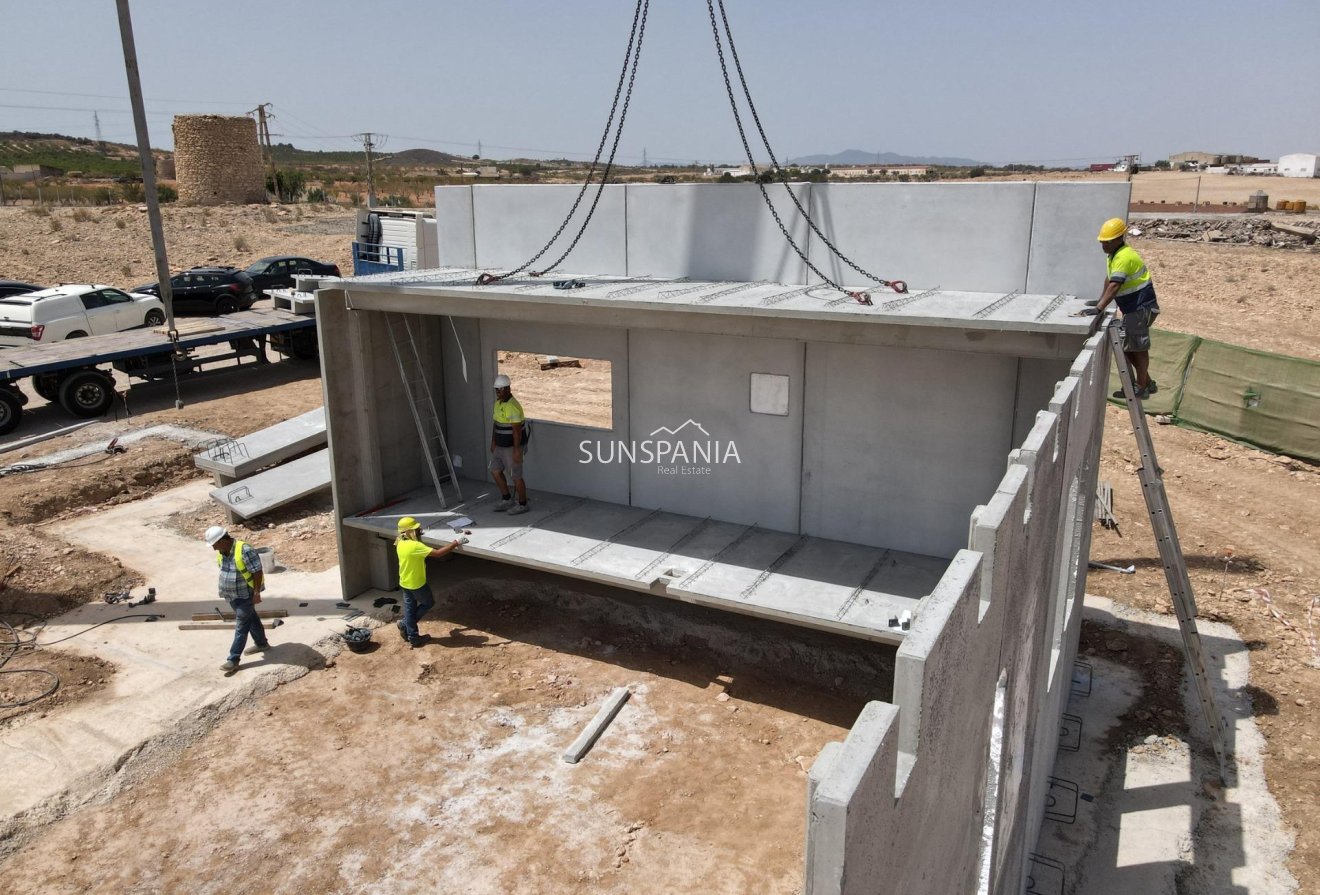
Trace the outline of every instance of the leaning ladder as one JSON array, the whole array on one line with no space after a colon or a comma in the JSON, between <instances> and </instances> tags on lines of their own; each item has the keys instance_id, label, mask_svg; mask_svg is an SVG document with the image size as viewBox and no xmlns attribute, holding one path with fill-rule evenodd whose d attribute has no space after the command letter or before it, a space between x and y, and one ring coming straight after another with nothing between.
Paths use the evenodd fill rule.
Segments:
<instances>
[{"instance_id":1,"label":"leaning ladder","mask_svg":"<svg viewBox=\"0 0 1320 895\"><path fill-rule=\"evenodd\" d=\"M1181 549L1149 428L1141 403L1137 398L1130 370L1122 348L1119 326L1112 322L1107 332L1140 453L1141 464L1138 473L1172 601L1179 624L1185 652L1209 730L1211 743L1218 761L1221 779L1227 782L1228 759L1226 721L1217 710L1205 664L1202 643L1196 623L1197 610L1184 556Z\"/></svg>"},{"instance_id":2,"label":"leaning ladder","mask_svg":"<svg viewBox=\"0 0 1320 895\"><path fill-rule=\"evenodd\" d=\"M421 360L409 315L398 313L387 313L387 318L392 347L432 481L442 509L448 508L450 501L446 496L443 485L446 481L452 486L454 503L461 502L461 491L451 460L424 367Z\"/></svg>"}]
</instances>

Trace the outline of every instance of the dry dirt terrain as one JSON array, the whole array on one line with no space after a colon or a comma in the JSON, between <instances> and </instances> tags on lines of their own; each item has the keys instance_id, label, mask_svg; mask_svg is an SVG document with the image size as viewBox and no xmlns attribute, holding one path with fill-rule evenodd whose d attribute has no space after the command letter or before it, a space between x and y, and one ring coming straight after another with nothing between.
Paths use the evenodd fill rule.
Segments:
<instances>
[{"instance_id":1,"label":"dry dirt terrain","mask_svg":"<svg viewBox=\"0 0 1320 895\"><path fill-rule=\"evenodd\" d=\"M477 891L712 891L712 879L724 879L729 891L795 891L800 882L803 763L850 725L863 696L839 693L828 679L784 689L763 669L630 637L614 620L547 611L529 586L497 582L451 592L428 629L435 640L419 653L386 636L372 654L349 655L235 714L151 782L66 818L0 866L12 892L464 890ZM1298 842L1289 867L1305 892L1320 891L1320 665L1310 633L1320 583L1320 468L1174 427L1154 428L1155 441L1203 615L1233 624L1253 650L1251 679L1258 722L1268 740L1267 779ZM156 440L73 470L0 479L0 614L51 613L133 582L134 571L49 538L40 524L101 502L131 500L191 476L183 446ZM1320 253L1137 240L1153 271L1163 306L1161 327L1320 360ZM141 425L163 422L237 435L314 407L322 400L314 367L282 363L223 373L185 384L183 411L174 411L172 388L149 385L134 401ZM41 216L0 208L0 248L16 267L3 275L42 281L98 279L129 286L150 259L144 217L129 209L105 213L126 227L70 222L55 245ZM266 252L301 252L344 264L351 223L346 212L268 217L261 208L167 210L167 231L184 241L178 265L215 259L236 265ZM1134 576L1092 571L1087 589L1127 604L1171 612L1135 473L1136 454L1124 410L1108 409L1101 476L1113 484L1122 537L1097 528L1091 557L1114 565L1136 565ZM597 764L578 767L592 785L578 790L558 759L541 766L532 755L578 725L610 686L637 685L637 713ZM295 567L317 569L335 561L329 506L314 500L242 530ZM603 384L609 372L594 366L541 371L539 357L505 358L528 410L549 406L562 383ZM1083 647L1168 679L1179 659L1087 631ZM1124 730L1129 738L1176 731L1187 722L1163 704ZM544 797L514 802L499 786L515 770L546 775ZM69 668L60 674L73 685L63 700L91 697L112 668ZM457 777L434 779L432 754L457 748L468 761ZM6 464L86 441L77 433L3 458ZM191 532L220 518L201 508L171 523ZM612 793L591 812L579 800L586 791ZM505 861L534 848L519 877ZM628 755L651 756L641 772L625 771ZM724 700L716 675L740 673ZM240 230L254 251L238 256L231 243ZM335 236L299 231L321 223L341 228ZM583 405L583 421L601 419L602 407ZM662 728L682 731L673 741L656 738ZM127 258L135 276L116 275ZM59 711L53 701L27 711Z\"/></svg>"}]
</instances>

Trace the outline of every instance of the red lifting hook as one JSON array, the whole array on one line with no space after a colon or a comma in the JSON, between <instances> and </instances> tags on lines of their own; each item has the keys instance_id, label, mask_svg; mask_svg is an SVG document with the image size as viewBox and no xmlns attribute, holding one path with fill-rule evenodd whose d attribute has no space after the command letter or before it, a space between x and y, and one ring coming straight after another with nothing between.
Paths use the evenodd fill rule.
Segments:
<instances>
[{"instance_id":1,"label":"red lifting hook","mask_svg":"<svg viewBox=\"0 0 1320 895\"><path fill-rule=\"evenodd\" d=\"M908 287L905 281L899 280L894 281L890 281L886 283L893 291L899 294L906 294L908 291Z\"/></svg>"},{"instance_id":2,"label":"red lifting hook","mask_svg":"<svg viewBox=\"0 0 1320 895\"><path fill-rule=\"evenodd\" d=\"M849 291L845 293L854 299L859 303L868 306L873 305L873 302L869 293L864 291Z\"/></svg>"}]
</instances>

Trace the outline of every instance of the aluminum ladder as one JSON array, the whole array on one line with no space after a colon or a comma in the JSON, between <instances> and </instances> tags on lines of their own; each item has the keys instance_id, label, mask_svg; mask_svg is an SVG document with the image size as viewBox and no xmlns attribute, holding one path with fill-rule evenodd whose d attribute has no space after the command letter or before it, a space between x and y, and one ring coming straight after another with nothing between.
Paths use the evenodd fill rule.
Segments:
<instances>
[{"instance_id":1,"label":"aluminum ladder","mask_svg":"<svg viewBox=\"0 0 1320 895\"><path fill-rule=\"evenodd\" d=\"M442 509L447 509L451 501L445 494L444 484L448 482L453 491L452 503L462 502L461 491L444 436L409 315L392 312L385 315L394 354L431 478Z\"/></svg>"},{"instance_id":2,"label":"aluminum ladder","mask_svg":"<svg viewBox=\"0 0 1320 895\"><path fill-rule=\"evenodd\" d=\"M1179 625L1186 657L1195 685L1219 768L1221 782L1228 783L1227 725L1223 716L1218 712L1205 664L1202 643L1196 623L1197 608L1184 557L1179 541L1143 407L1136 395L1130 369L1122 349L1119 325L1115 322L1107 326L1107 333L1139 450L1141 463L1138 473L1169 590Z\"/></svg>"}]
</instances>

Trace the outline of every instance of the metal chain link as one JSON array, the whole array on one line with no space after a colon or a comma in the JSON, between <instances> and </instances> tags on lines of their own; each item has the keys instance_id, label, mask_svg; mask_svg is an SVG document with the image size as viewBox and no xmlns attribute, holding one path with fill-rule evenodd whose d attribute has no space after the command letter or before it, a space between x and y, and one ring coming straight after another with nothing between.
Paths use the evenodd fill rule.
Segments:
<instances>
[{"instance_id":1,"label":"metal chain link","mask_svg":"<svg viewBox=\"0 0 1320 895\"><path fill-rule=\"evenodd\" d=\"M767 206L788 243L809 268L835 289L847 291L812 264L788 232L761 182L760 173L753 159L731 84L714 9L714 0L706 0L718 56L733 114L751 169ZM892 288L897 292L906 292L906 283L900 280L890 281L876 276L858 265L840 251L820 229L803 207L790 186L785 181L783 185L794 206L810 228L830 250L832 254L852 269L878 284ZM717 0L729 47L745 98L757 129L774 169L780 167L761 122L736 50L723 0Z\"/></svg>"},{"instance_id":2,"label":"metal chain link","mask_svg":"<svg viewBox=\"0 0 1320 895\"><path fill-rule=\"evenodd\" d=\"M482 274L477 281L477 285L487 285L516 275L526 270L547 252L562 234L575 214L595 175L606 143L613 128L615 115L619 110L619 101L627 77L627 92L609 157L594 198L584 222L567 250L541 273L547 272L558 266L576 246L590 221L612 168L632 92L649 6L649 0L637 0L631 32L606 125L584 182L568 213L554 234L538 252L521 265L502 274Z\"/></svg>"}]
</instances>

